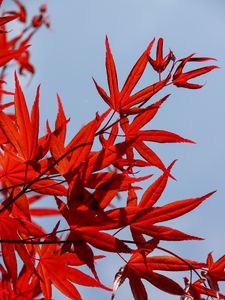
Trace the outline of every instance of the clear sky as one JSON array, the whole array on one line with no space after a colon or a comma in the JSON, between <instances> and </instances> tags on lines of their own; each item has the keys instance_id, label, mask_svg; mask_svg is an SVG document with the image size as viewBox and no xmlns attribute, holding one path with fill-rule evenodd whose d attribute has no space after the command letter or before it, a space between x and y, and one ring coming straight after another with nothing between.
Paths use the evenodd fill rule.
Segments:
<instances>
[{"instance_id":1,"label":"clear sky","mask_svg":"<svg viewBox=\"0 0 225 300\"><path fill-rule=\"evenodd\" d=\"M177 57L183 57L193 53L217 58L220 68L198 79L198 82L207 84L199 90L172 89L173 95L152 124L152 129L166 129L196 141L196 145L189 144L159 145L153 147L167 165L177 157L178 161L173 170L173 175L177 178L177 182L170 181L166 192L163 197L166 201L171 201L199 196L216 189L218 193L193 212L173 222L177 228L191 234L208 238L204 241L172 243L166 247L188 258L204 260L209 251L213 251L216 259L225 253L225 240L224 236L225 222L224 214L225 210L225 98L225 41L224 37L225 23L225 0L94 0L74 0L47 0L48 9L52 24L52 31L43 30L34 38L32 46L32 59L37 68L33 81L25 90L28 97L32 103L37 84L42 84L41 101L43 121L47 118L53 123L57 109L56 92L61 96L67 116L72 118L69 126L71 135L94 116L96 111L103 112L107 107L97 94L91 78L93 76L101 86L107 87L104 63L105 59L104 39L107 33L114 56L117 63L120 83L122 85L130 69L152 38L164 37L166 49L172 48ZM102 281L111 286L113 279L113 275L124 262L120 261L114 262L107 259L97 264ZM83 292L84 300L110 299L110 294L92 289L79 289ZM150 299L164 300L177 298L157 291L148 284ZM132 299L128 285L120 288L116 299ZM41 1L24 1L31 12L41 3ZM55 291L55 300L67 299ZM6 0L7 4L12 1Z\"/></svg>"}]
</instances>

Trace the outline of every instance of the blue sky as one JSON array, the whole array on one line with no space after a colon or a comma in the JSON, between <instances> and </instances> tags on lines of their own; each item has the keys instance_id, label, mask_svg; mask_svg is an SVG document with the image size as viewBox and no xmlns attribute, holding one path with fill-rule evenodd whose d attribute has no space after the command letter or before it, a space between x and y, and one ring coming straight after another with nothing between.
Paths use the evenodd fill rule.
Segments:
<instances>
[{"instance_id":1,"label":"blue sky","mask_svg":"<svg viewBox=\"0 0 225 300\"><path fill-rule=\"evenodd\" d=\"M220 257L225 251L224 229L225 225L225 171L225 120L224 116L225 110L225 41L224 37L225 21L225 2L221 0L143 0L73 1L47 0L48 9L52 24L52 31L43 30L34 38L32 46L32 60L38 68L31 84L24 90L31 104L35 93L36 86L40 83L42 88L41 96L42 118L43 122L47 118L53 123L57 109L56 92L61 96L67 116L71 118L69 135L70 137L83 125L93 117L96 111L102 112L107 108L97 93L91 79L92 75L102 86L107 87L104 63L105 59L105 51L104 42L106 33L109 37L112 51L118 67L119 79L121 86L131 68L153 37L163 37L167 49L171 48L178 58L194 53L217 58L220 68L198 79L198 82L207 84L201 90L172 89L173 94L150 127L154 129L166 129L196 141L196 145L189 144L159 145L154 148L166 164L177 158L173 173L178 182L170 181L162 201L171 201L199 196L216 189L217 193L194 212L171 223L181 230L207 239L201 242L190 242L170 243L167 247L186 257L196 259L204 259L209 251L213 251L216 258ZM105 259L102 263L98 263L101 276L105 284L111 285L113 278L112 272L116 272L123 261ZM95 290L79 289L84 293L84 299L111 299L109 294ZM150 299L176 299L157 291L148 284ZM117 299L131 299L129 288L127 284L118 291ZM35 11L41 1L25 1L29 11ZM66 299L56 291L55 299ZM6 5L12 1L6 0Z\"/></svg>"}]
</instances>

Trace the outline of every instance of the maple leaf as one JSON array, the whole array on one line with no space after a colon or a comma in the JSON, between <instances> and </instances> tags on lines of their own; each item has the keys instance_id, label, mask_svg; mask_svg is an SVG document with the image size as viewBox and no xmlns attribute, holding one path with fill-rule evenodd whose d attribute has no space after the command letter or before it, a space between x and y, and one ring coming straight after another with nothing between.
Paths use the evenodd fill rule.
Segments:
<instances>
[{"instance_id":1,"label":"maple leaf","mask_svg":"<svg viewBox=\"0 0 225 300\"><path fill-rule=\"evenodd\" d=\"M202 275L206 278L210 288L217 294L217 297L219 297L219 293L220 289L218 283L220 281L225 281L225 255L221 257L221 258L214 262L212 255L212 253L209 253L207 259L207 264L208 270L206 271L202 271Z\"/></svg>"},{"instance_id":2,"label":"maple leaf","mask_svg":"<svg viewBox=\"0 0 225 300\"><path fill-rule=\"evenodd\" d=\"M63 185L51 179L48 179L48 176L41 178L42 171L46 169L46 165L45 160L41 161L39 164L35 165L37 169L32 166L33 165L28 165L23 161L15 156L12 155L6 151L4 156L0 153L0 160L1 170L0 172L1 176L1 180L4 185L9 188L14 186L23 186L27 190L28 188L38 193L53 195L67 195L67 188Z\"/></svg>"},{"instance_id":3,"label":"maple leaf","mask_svg":"<svg viewBox=\"0 0 225 300\"><path fill-rule=\"evenodd\" d=\"M189 282L188 278L184 277L186 295L185 297L181 297L181 300L185 300L191 297L192 298L195 300L202 300L204 299L200 296L203 295L205 295L209 297L212 297L213 300L215 298L220 299L225 299L225 295L217 292L213 290L206 287L204 279L200 279L192 283Z\"/></svg>"},{"instance_id":4,"label":"maple leaf","mask_svg":"<svg viewBox=\"0 0 225 300\"><path fill-rule=\"evenodd\" d=\"M17 277L17 261L15 253L15 249L17 251L20 257L24 263L30 270L34 270L33 262L25 246L21 243L16 242L22 240L21 236L39 235L43 235L43 231L38 227L26 220L21 218L19 220L10 216L9 212L5 210L6 211L2 212L0 217L1 223L0 229L1 243L2 255L4 263L12 281L14 288L16 287Z\"/></svg>"},{"instance_id":5,"label":"maple leaf","mask_svg":"<svg viewBox=\"0 0 225 300\"><path fill-rule=\"evenodd\" d=\"M182 142L195 143L192 141L184 138L174 133L163 130L141 130L141 127L145 126L148 123L153 119L162 103L169 97L167 95L157 102L153 104L146 110L138 114L129 125L129 119L124 117L121 121L121 126L126 136L126 139L130 139L136 136L138 136L133 146L143 158L147 161L152 165L157 167L165 172L167 170L161 160L154 151L147 146L143 141L147 141L161 143L178 143Z\"/></svg>"},{"instance_id":6,"label":"maple leaf","mask_svg":"<svg viewBox=\"0 0 225 300\"><path fill-rule=\"evenodd\" d=\"M39 89L41 88L38 87L30 118L29 114L24 96L17 77L15 73L15 95L14 99L15 103L15 108L16 124L14 124L10 118L4 113L0 111L0 125L2 130L10 143L12 144L19 155L22 158L26 161L30 161L35 160L38 152L38 142L39 120Z\"/></svg>"},{"instance_id":7,"label":"maple leaf","mask_svg":"<svg viewBox=\"0 0 225 300\"><path fill-rule=\"evenodd\" d=\"M39 263L37 267L37 271L41 278L40 285L45 298L50 300L52 296L51 284L53 283L62 293L72 299L82 299L75 285L70 282L86 286L103 288L110 291L110 289L106 287L98 281L90 276L75 268L70 266L78 266L83 263L78 259L77 254L60 254L56 246L57 245L43 245L39 252L40 258ZM60 272L57 271L60 270Z\"/></svg>"},{"instance_id":8,"label":"maple leaf","mask_svg":"<svg viewBox=\"0 0 225 300\"><path fill-rule=\"evenodd\" d=\"M117 73L113 57L109 45L108 39L106 36L106 67L110 96L108 96L104 89L99 86L95 80L94 81L96 87L100 95L107 104L119 113L127 113L132 112L132 106L145 102L149 99L156 93L164 87L168 80L168 78L163 81L154 84L149 86L138 92L133 95L131 95L132 92L142 75L147 65L149 52L150 52L154 42L154 38L151 42L147 48L144 52L140 57L134 66L129 74L125 83L120 92L118 88Z\"/></svg>"},{"instance_id":9,"label":"maple leaf","mask_svg":"<svg viewBox=\"0 0 225 300\"><path fill-rule=\"evenodd\" d=\"M189 212L195 208L199 205L205 200L216 192L211 192L201 197L197 198L182 200L167 204L161 207L155 207L149 210L149 209L140 210L133 219L130 225L131 230L142 234L146 234L159 239L164 240L169 240L176 241L180 240L199 239L198 237L192 236L171 228L163 226L155 226L155 223L166 221L179 217Z\"/></svg>"},{"instance_id":10,"label":"maple leaf","mask_svg":"<svg viewBox=\"0 0 225 300\"><path fill-rule=\"evenodd\" d=\"M33 274L34 274L32 269L28 268L24 265L19 274L17 281L16 289L13 289L12 285L11 284L11 279L9 274L1 265L2 279L0 283L1 288L0 292L2 295L1 294L1 299L18 300L24 300L22 299L32 300L38 296L39 294L40 296L41 291L38 278L33 276Z\"/></svg>"},{"instance_id":11,"label":"maple leaf","mask_svg":"<svg viewBox=\"0 0 225 300\"><path fill-rule=\"evenodd\" d=\"M74 243L81 243L80 246L81 248L83 242L87 242L94 247L105 251L114 252L119 252L130 253L131 250L129 248L124 242L118 239L112 235L101 231L109 229L106 225L110 224L110 229L117 227L117 224L113 224L111 219L106 222L106 224L103 222L102 224L102 216L100 219L96 218L96 212L90 208L84 207L80 205L78 210L76 203L71 203L68 208L60 199L56 198L57 204L61 213L65 219L68 223L71 231L66 240L74 240ZM76 212L76 217L73 217L72 211ZM101 223L98 225L98 221ZM95 224L95 226L92 225Z\"/></svg>"},{"instance_id":12,"label":"maple leaf","mask_svg":"<svg viewBox=\"0 0 225 300\"><path fill-rule=\"evenodd\" d=\"M148 299L146 291L144 286L141 281L142 278L148 281L159 289L167 293L175 295L179 295L181 296L185 294L184 289L177 283L171 279L161 274L154 272L154 269L144 261L148 258L144 257L143 259L143 255L139 253L134 253L131 257L126 265L122 268L120 270L115 279L112 297L111 299L113 300L116 292L116 289L123 283L126 278L128 278L134 298L138 300L146 300ZM141 260L141 264L139 261L137 260Z\"/></svg>"},{"instance_id":13,"label":"maple leaf","mask_svg":"<svg viewBox=\"0 0 225 300\"><path fill-rule=\"evenodd\" d=\"M100 116L97 114L95 118L84 126L81 129L72 139L67 146L64 145L66 133L66 127L67 121L63 109L60 98L58 96L58 112L55 124L55 131L51 134L50 141L50 150L54 159L59 160L55 168L66 178L69 183L74 180L73 176L78 170L81 170L81 166L84 166L89 157L94 140L95 136L97 130L104 120L109 113L109 110L104 113Z\"/></svg>"},{"instance_id":14,"label":"maple leaf","mask_svg":"<svg viewBox=\"0 0 225 300\"><path fill-rule=\"evenodd\" d=\"M160 74L164 71L170 62L171 61L175 61L175 58L173 53L170 49L170 51L164 58L163 55L163 38L159 38L157 45L156 59L154 60L149 56L148 58L149 62L155 71L156 71Z\"/></svg>"},{"instance_id":15,"label":"maple leaf","mask_svg":"<svg viewBox=\"0 0 225 300\"><path fill-rule=\"evenodd\" d=\"M187 72L183 72L183 69L187 62L193 61L196 62L200 62L210 60L214 60L213 58L203 57L193 57L194 54L192 54L187 57L183 59L181 59L181 61L174 73L173 76L172 80L173 84L179 87L187 88L192 89L197 89L203 87L203 85L199 84L197 84L189 83L188 80L199 76L207 73L213 70L214 69L218 68L218 66L212 65L213 66L208 66L193 70Z\"/></svg>"}]
</instances>

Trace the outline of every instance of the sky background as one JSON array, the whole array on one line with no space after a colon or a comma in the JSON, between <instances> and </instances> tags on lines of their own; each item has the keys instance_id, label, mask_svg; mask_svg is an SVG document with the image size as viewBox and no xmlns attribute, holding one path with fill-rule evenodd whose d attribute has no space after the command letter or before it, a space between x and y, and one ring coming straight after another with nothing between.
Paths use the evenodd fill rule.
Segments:
<instances>
[{"instance_id":1,"label":"sky background","mask_svg":"<svg viewBox=\"0 0 225 300\"><path fill-rule=\"evenodd\" d=\"M102 87L107 88L105 68L105 36L108 35L111 47L117 66L121 87L131 68L153 37L164 37L166 53L170 47L179 59L195 52L200 56L216 57L221 68L199 78L196 82L206 84L201 90L171 89L172 95L151 124L151 129L166 129L196 141L197 145L187 144L160 144L153 147L167 166L173 159L179 159L173 169L173 173L178 182L170 181L161 203L199 196L216 189L217 193L196 210L186 216L167 224L183 231L208 239L200 242L196 241L167 243L167 248L187 258L205 260L208 252L212 250L216 259L225 253L225 240L224 236L225 222L225 154L225 98L225 41L224 37L225 21L225 0L128 0L91 0L73 1L47 0L48 9L52 25L52 30L42 29L32 41L32 60L37 69L31 84L24 89L30 106L33 101L36 87L41 82L41 105L43 128L47 117L52 125L57 111L56 92L60 94L67 117L71 117L68 138L73 136L76 131L94 116L96 111L102 112L107 108L98 95L92 81L92 75ZM99 276L105 284L111 286L114 275L123 264L121 260L106 259L98 264ZM110 294L100 290L81 288L84 300L110 299ZM150 299L164 300L177 298L158 291L147 282ZM124 284L119 290L115 300L132 299L128 285ZM42 2L26 0L25 3L31 15ZM54 300L68 299L55 290ZM6 0L4 5L9 6L12 1Z\"/></svg>"}]
</instances>

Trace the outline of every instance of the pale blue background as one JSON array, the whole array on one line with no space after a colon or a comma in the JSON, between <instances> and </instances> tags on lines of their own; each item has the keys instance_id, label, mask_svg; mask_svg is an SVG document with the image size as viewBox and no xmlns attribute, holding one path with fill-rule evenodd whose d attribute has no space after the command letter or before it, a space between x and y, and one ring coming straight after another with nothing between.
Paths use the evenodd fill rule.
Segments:
<instances>
[{"instance_id":1,"label":"pale blue background","mask_svg":"<svg viewBox=\"0 0 225 300\"><path fill-rule=\"evenodd\" d=\"M57 109L56 92L61 95L67 117L71 117L69 137L84 124L93 117L96 111L101 112L107 108L97 94L91 78L93 75L100 85L106 87L106 77L104 64L105 56L104 40L107 33L118 68L120 84L122 85L130 69L152 38L162 36L165 40L165 46L172 49L179 58L194 52L202 56L217 57L220 68L196 81L207 85L201 90L172 89L173 94L150 127L170 130L197 141L197 145L186 144L160 145L153 146L166 164L177 158L173 173L178 180L169 184L163 199L170 201L203 195L208 192L217 189L218 193L192 213L168 224L193 235L207 237L207 241L195 242L166 243L168 248L185 257L203 260L209 251L213 251L216 259L225 253L225 240L224 236L225 222L225 157L225 118L225 74L224 70L225 60L225 4L224 0L119 0L88 0L77 1L73 0L49 0L47 2L52 24L52 31L43 30L33 39L32 60L37 67L36 75L25 93L32 103L35 89L38 83L42 84L41 96L42 118L43 122L47 118L53 123ZM113 275L124 262L117 259L115 263L106 259L98 263L101 280L108 285L112 285ZM85 300L110 299L110 295L104 291L79 288ZM147 283L150 298L163 300L180 298L159 292ZM126 284L118 290L117 299L132 299L128 285ZM40 1L26 1L27 6L31 12L39 5ZM53 298L59 300L66 298L56 291ZM7 5L11 2L6 0ZM183 275L177 276L182 279Z\"/></svg>"}]
</instances>

